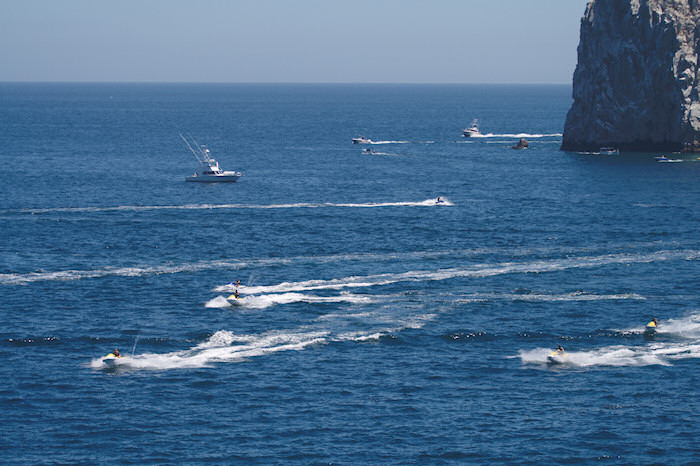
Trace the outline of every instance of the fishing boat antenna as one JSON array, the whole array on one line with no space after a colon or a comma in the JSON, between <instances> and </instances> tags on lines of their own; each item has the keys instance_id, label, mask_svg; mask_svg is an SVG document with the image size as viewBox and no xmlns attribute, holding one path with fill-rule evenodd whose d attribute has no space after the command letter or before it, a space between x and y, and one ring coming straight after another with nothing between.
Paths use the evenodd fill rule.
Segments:
<instances>
[{"instance_id":1,"label":"fishing boat antenna","mask_svg":"<svg viewBox=\"0 0 700 466\"><path fill-rule=\"evenodd\" d=\"M204 163L197 153L192 147L188 140L180 133L180 136L187 145L190 150L195 156L202 166L204 166ZM196 142L192 137L192 140L196 146ZM201 153L201 149L197 146L197 147L200 151Z\"/></svg>"},{"instance_id":2,"label":"fishing boat antenna","mask_svg":"<svg viewBox=\"0 0 700 466\"><path fill-rule=\"evenodd\" d=\"M191 134L187 135L190 137L199 151L202 157L205 162L211 162L211 157L209 156L209 152L206 148L206 146L200 146L192 136ZM204 147L205 149L202 148Z\"/></svg>"}]
</instances>

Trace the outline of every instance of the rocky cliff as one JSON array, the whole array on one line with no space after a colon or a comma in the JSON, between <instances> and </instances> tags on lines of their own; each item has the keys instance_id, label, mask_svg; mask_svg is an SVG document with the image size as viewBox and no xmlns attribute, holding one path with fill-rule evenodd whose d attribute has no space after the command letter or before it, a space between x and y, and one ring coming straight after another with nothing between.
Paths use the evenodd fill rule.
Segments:
<instances>
[{"instance_id":1,"label":"rocky cliff","mask_svg":"<svg viewBox=\"0 0 700 466\"><path fill-rule=\"evenodd\" d=\"M573 104L566 117L562 149L581 151L597 150L602 146L616 146L622 150L653 151L700 150L700 97L698 87L698 52L700 37L700 0L592 0L588 5L581 23L578 63L573 80Z\"/></svg>"}]
</instances>

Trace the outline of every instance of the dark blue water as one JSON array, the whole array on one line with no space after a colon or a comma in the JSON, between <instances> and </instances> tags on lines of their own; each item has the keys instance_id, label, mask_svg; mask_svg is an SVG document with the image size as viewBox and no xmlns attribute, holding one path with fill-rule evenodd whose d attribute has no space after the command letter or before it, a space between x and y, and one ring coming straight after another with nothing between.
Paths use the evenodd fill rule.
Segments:
<instances>
[{"instance_id":1,"label":"dark blue water","mask_svg":"<svg viewBox=\"0 0 700 466\"><path fill-rule=\"evenodd\" d=\"M569 86L184 85L0 84L0 413L0 458L6 463L489 463L690 463L699 461L700 310L698 284L700 252L700 160L674 154L682 163L657 163L651 154L596 155L559 152L563 122L571 101ZM189 132L227 169L246 173L237 184L185 183L199 165L178 135ZM465 139L460 131L476 116L486 137ZM360 133L372 139L375 155L365 155L350 141ZM569 354L563 364L548 364L547 356L559 344ZM116 347L128 357L107 368L101 358ZM226 300L240 278L244 305L233 307ZM662 322L658 334L646 337L642 329L653 316ZM531 144L527 151L510 149L523 134Z\"/></svg>"}]
</instances>

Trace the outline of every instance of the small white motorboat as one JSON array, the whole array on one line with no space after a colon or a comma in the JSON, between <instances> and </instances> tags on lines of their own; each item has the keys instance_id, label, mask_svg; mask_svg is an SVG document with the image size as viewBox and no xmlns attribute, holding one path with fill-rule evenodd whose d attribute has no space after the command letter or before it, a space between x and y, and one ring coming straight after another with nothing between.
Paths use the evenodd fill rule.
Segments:
<instances>
[{"instance_id":1,"label":"small white motorboat","mask_svg":"<svg viewBox=\"0 0 700 466\"><path fill-rule=\"evenodd\" d=\"M601 148L600 149L599 154L604 155L619 155L619 149L611 147L603 147Z\"/></svg>"},{"instance_id":2,"label":"small white motorboat","mask_svg":"<svg viewBox=\"0 0 700 466\"><path fill-rule=\"evenodd\" d=\"M186 177L186 181L195 182L236 182L242 176L242 172L230 171L225 171L220 168L218 162L212 158L209 150L204 146L198 145L194 139L190 136L192 144L181 134L179 134L200 163L202 167L200 171L194 173L194 175ZM196 147L197 152L192 146Z\"/></svg>"},{"instance_id":3,"label":"small white motorboat","mask_svg":"<svg viewBox=\"0 0 700 466\"><path fill-rule=\"evenodd\" d=\"M677 163L682 162L682 159L669 159L668 157L664 156L656 156L658 157L654 157L657 162L664 163Z\"/></svg>"},{"instance_id":4,"label":"small white motorboat","mask_svg":"<svg viewBox=\"0 0 700 466\"><path fill-rule=\"evenodd\" d=\"M372 142L370 139L365 137L361 135L360 135L357 137L352 139L352 142L355 144L371 144Z\"/></svg>"},{"instance_id":5,"label":"small white motorboat","mask_svg":"<svg viewBox=\"0 0 700 466\"><path fill-rule=\"evenodd\" d=\"M479 128L479 123L478 119L474 119L471 123L468 128L464 129L463 132L464 137L470 137L474 136L479 135L481 134Z\"/></svg>"}]
</instances>

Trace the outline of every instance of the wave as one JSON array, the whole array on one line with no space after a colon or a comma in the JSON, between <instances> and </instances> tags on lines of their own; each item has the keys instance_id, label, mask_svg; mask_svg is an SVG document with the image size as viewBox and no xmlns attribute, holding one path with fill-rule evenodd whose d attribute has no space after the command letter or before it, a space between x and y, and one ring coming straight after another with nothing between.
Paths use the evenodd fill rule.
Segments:
<instances>
[{"instance_id":1,"label":"wave","mask_svg":"<svg viewBox=\"0 0 700 466\"><path fill-rule=\"evenodd\" d=\"M344 207L363 208L390 207L413 207L436 206L435 197L421 201L375 202L369 203L298 203L276 204L197 204L144 206L140 205L128 205L109 207L63 207L39 209L21 209L0 211L0 213L28 213L32 214L55 213L92 213L125 211L130 212L138 212L164 210L196 210L239 209L288 209Z\"/></svg>"},{"instance_id":2,"label":"wave","mask_svg":"<svg viewBox=\"0 0 700 466\"><path fill-rule=\"evenodd\" d=\"M294 303L298 302L315 303L338 303L342 302L353 303L367 303L371 302L371 298L364 296L358 296L349 294L345 294L338 296L324 297L295 293L278 294L245 296L241 298L241 307L249 309L262 309L277 305ZM224 296L217 296L204 305L208 308L226 308L233 307Z\"/></svg>"},{"instance_id":3,"label":"wave","mask_svg":"<svg viewBox=\"0 0 700 466\"><path fill-rule=\"evenodd\" d=\"M700 255L699 251L659 251L645 254L615 254L591 257L572 257L561 259L541 260L519 263L511 262L497 264L480 264L469 267L432 270L420 270L396 273L388 273L323 280L310 280L298 282L285 282L274 285L252 286L241 286L241 292L249 294L262 294L309 291L314 290L338 290L350 288L362 288L387 285L403 282L438 281L466 277L487 277L506 274L552 272L576 268L592 268L612 265L657 262L675 260L696 260ZM228 284L214 288L216 292L232 292L236 285Z\"/></svg>"}]
</instances>

